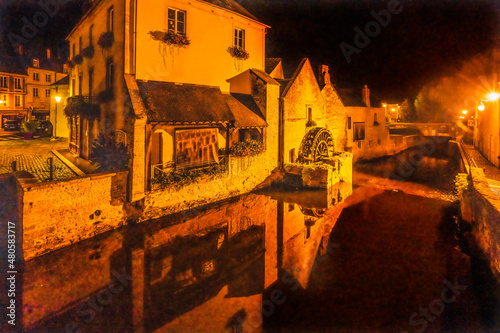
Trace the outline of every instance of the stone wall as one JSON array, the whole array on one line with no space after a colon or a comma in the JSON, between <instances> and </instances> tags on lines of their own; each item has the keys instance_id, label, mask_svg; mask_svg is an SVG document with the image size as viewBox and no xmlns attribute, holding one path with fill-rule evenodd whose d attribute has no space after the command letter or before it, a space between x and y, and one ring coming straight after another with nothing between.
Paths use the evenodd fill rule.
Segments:
<instances>
[{"instance_id":1,"label":"stone wall","mask_svg":"<svg viewBox=\"0 0 500 333\"><path fill-rule=\"evenodd\" d=\"M492 191L489 185L482 169L478 168L471 168L472 180L473 181L472 196L473 232L481 251L491 260L491 268L499 280L500 276L500 197Z\"/></svg>"},{"instance_id":2,"label":"stone wall","mask_svg":"<svg viewBox=\"0 0 500 333\"><path fill-rule=\"evenodd\" d=\"M25 260L29 259L116 228L122 225L126 219L123 207L126 197L126 184L128 171L118 173L98 174L86 177L65 181L49 182L23 185L20 194L22 201L23 251Z\"/></svg>"},{"instance_id":3,"label":"stone wall","mask_svg":"<svg viewBox=\"0 0 500 333\"><path fill-rule=\"evenodd\" d=\"M216 202L230 197L249 192L266 179L276 167L276 159L272 158L272 154L267 152L254 156L236 157L230 156L228 164L228 172L219 176L210 178L202 178L197 182L178 189L171 188L159 190L154 190L147 193L144 206L144 212L139 220L140 222L204 205L210 203Z\"/></svg>"}]
</instances>

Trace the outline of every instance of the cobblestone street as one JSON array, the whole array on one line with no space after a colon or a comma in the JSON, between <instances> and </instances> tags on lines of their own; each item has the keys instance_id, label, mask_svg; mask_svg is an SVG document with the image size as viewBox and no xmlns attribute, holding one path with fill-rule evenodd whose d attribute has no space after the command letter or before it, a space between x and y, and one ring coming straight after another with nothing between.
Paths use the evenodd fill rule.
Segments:
<instances>
[{"instance_id":1,"label":"cobblestone street","mask_svg":"<svg viewBox=\"0 0 500 333\"><path fill-rule=\"evenodd\" d=\"M17 161L17 171L26 171L30 173L40 181L48 181L50 178L50 168L48 160L49 156L53 158L53 180L62 180L77 177L72 171L50 152L54 149L63 149L67 147L67 143L65 139L61 139L56 141L51 141L50 138L38 138L31 140L25 140L12 136L0 138L0 174L12 172L11 166L13 161Z\"/></svg>"}]
</instances>

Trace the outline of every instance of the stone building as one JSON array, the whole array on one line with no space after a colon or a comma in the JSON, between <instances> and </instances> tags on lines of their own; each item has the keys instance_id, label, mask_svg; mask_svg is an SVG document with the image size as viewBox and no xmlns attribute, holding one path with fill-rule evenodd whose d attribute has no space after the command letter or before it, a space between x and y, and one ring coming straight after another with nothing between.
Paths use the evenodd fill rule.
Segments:
<instances>
[{"instance_id":1,"label":"stone building","mask_svg":"<svg viewBox=\"0 0 500 333\"><path fill-rule=\"evenodd\" d=\"M0 104L1 126L6 120L23 119L49 120L50 112L50 107L53 96L51 92L51 84L67 76L63 71L63 66L51 58L51 50L47 49L46 54L42 57L27 57L24 52L20 45L17 55L10 55L4 50L0 56Z\"/></svg>"},{"instance_id":2,"label":"stone building","mask_svg":"<svg viewBox=\"0 0 500 333\"><path fill-rule=\"evenodd\" d=\"M385 110L370 94L371 93L366 84L360 93L350 89L341 89L339 90L343 104L346 108L347 120L347 140L346 146L347 150L353 153L354 161L361 159L369 159L391 154L393 145L391 141L389 132L385 125L386 121Z\"/></svg>"},{"instance_id":3,"label":"stone building","mask_svg":"<svg viewBox=\"0 0 500 333\"><path fill-rule=\"evenodd\" d=\"M25 69L22 67L17 58L5 56L3 53L0 57L0 120L2 129L7 120L17 120L22 119L27 116L27 108L25 103L26 95L26 87L25 83L27 79L27 75Z\"/></svg>"},{"instance_id":4,"label":"stone building","mask_svg":"<svg viewBox=\"0 0 500 333\"><path fill-rule=\"evenodd\" d=\"M268 127L278 132L273 119L279 112L269 112L271 100L268 95L276 83L265 72L265 34L268 27L234 1L197 0L193 1L167 1L160 3L150 0L102 0L95 2L68 36L72 66L69 82L71 96L87 104L90 110L97 103L101 112L93 117L75 114L71 118L70 146L74 154L89 159L91 142L101 134L111 136L128 146L131 155L129 183L129 200L134 201L143 199L156 175L178 169L226 163L234 142L253 140L261 143L265 148L264 158L271 158L275 133L267 133ZM240 75L252 81L246 82L230 79Z\"/></svg>"}]
</instances>

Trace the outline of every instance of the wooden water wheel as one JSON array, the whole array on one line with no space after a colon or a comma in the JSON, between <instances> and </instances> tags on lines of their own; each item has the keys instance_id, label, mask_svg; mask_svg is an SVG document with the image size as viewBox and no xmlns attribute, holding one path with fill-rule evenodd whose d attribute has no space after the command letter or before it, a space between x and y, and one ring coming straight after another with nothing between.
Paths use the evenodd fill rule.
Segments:
<instances>
[{"instance_id":1,"label":"wooden water wheel","mask_svg":"<svg viewBox=\"0 0 500 333\"><path fill-rule=\"evenodd\" d=\"M315 127L308 131L302 141L299 151L298 161L302 163L307 163L319 161L321 158L333 156L334 149L333 140L332 136L329 130L321 127Z\"/></svg>"}]
</instances>

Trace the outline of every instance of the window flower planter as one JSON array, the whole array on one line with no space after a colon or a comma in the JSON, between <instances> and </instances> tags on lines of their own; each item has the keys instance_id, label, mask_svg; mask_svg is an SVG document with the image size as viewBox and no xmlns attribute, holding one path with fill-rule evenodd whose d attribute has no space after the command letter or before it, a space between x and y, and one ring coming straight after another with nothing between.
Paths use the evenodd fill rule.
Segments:
<instances>
[{"instance_id":1,"label":"window flower planter","mask_svg":"<svg viewBox=\"0 0 500 333\"><path fill-rule=\"evenodd\" d=\"M177 34L171 31L160 31L149 31L148 33L152 39L160 42L170 46L181 48L185 48L190 45L190 41L185 35Z\"/></svg>"},{"instance_id":2,"label":"window flower planter","mask_svg":"<svg viewBox=\"0 0 500 333\"><path fill-rule=\"evenodd\" d=\"M249 53L242 48L240 47L235 46L232 46L228 47L227 51L232 57L237 59L240 60L245 60L249 59Z\"/></svg>"},{"instance_id":3,"label":"window flower planter","mask_svg":"<svg viewBox=\"0 0 500 333\"><path fill-rule=\"evenodd\" d=\"M89 46L83 49L82 52L83 57L89 59L93 58L94 54L94 47L93 45L89 45Z\"/></svg>"},{"instance_id":4,"label":"window flower planter","mask_svg":"<svg viewBox=\"0 0 500 333\"><path fill-rule=\"evenodd\" d=\"M155 31L149 31L148 33L152 39L159 42L158 49L159 47L159 52L163 59L165 67L167 67L166 60L170 55L172 59L172 66L174 59L174 49L177 49L177 54L181 48L186 48L192 43L185 35L177 34L171 31L161 31L157 30Z\"/></svg>"},{"instance_id":5,"label":"window flower planter","mask_svg":"<svg viewBox=\"0 0 500 333\"><path fill-rule=\"evenodd\" d=\"M73 61L69 60L68 62L67 60L67 64L70 69L74 68L75 64L74 65Z\"/></svg>"},{"instance_id":6,"label":"window flower planter","mask_svg":"<svg viewBox=\"0 0 500 333\"><path fill-rule=\"evenodd\" d=\"M80 54L73 56L73 63L77 65L81 65L83 62L83 58L81 54Z\"/></svg>"},{"instance_id":7,"label":"window flower planter","mask_svg":"<svg viewBox=\"0 0 500 333\"><path fill-rule=\"evenodd\" d=\"M113 90L111 89L106 89L98 94L96 98L96 102L100 104L108 103L109 102L113 100Z\"/></svg>"},{"instance_id":8,"label":"window flower planter","mask_svg":"<svg viewBox=\"0 0 500 333\"><path fill-rule=\"evenodd\" d=\"M114 42L114 37L112 32L103 32L100 36L97 42L97 43L101 49L105 50L109 50L112 46Z\"/></svg>"},{"instance_id":9,"label":"window flower planter","mask_svg":"<svg viewBox=\"0 0 500 333\"><path fill-rule=\"evenodd\" d=\"M254 156L264 151L264 145L262 142L254 140L248 140L250 141L240 142L234 142L231 148L231 154L234 156Z\"/></svg>"},{"instance_id":10,"label":"window flower planter","mask_svg":"<svg viewBox=\"0 0 500 333\"><path fill-rule=\"evenodd\" d=\"M72 117L79 116L83 118L93 119L100 117L100 109L99 105L93 104L85 101L82 96L77 96L68 98L68 102L64 110L65 117Z\"/></svg>"}]
</instances>

